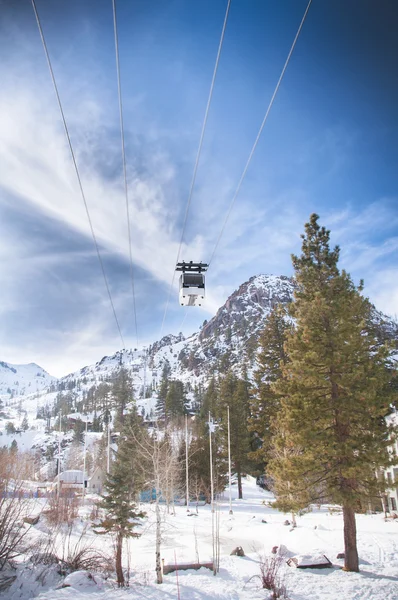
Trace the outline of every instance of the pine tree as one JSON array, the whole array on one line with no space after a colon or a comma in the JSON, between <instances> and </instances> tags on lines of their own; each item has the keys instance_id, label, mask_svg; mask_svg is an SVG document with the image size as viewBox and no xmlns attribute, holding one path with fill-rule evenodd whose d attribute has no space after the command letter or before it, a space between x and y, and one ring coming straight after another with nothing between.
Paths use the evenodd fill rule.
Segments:
<instances>
[{"instance_id":1,"label":"pine tree","mask_svg":"<svg viewBox=\"0 0 398 600\"><path fill-rule=\"evenodd\" d=\"M25 414L21 424L21 428L24 432L25 431L29 429L29 425L27 417L27 415Z\"/></svg>"},{"instance_id":2,"label":"pine tree","mask_svg":"<svg viewBox=\"0 0 398 600\"><path fill-rule=\"evenodd\" d=\"M169 382L167 394L165 400L165 406L164 410L166 417L172 419L179 416L183 416L186 412L187 408L187 402L185 394L184 386L182 382L178 380L172 380Z\"/></svg>"},{"instance_id":3,"label":"pine tree","mask_svg":"<svg viewBox=\"0 0 398 600\"><path fill-rule=\"evenodd\" d=\"M125 580L122 567L122 553L123 541L130 537L137 537L141 535L134 530L146 515L143 511L139 510L136 499L143 486L144 472L142 468L142 457L137 454L133 435L141 435L140 420L134 407L125 417L125 426L122 432L116 458L113 462L111 471L108 475L105 484L107 494L103 496L100 506L105 512L105 518L95 525L95 532L99 534L112 533L115 537L115 562L118 586L125 587Z\"/></svg>"},{"instance_id":4,"label":"pine tree","mask_svg":"<svg viewBox=\"0 0 398 600\"><path fill-rule=\"evenodd\" d=\"M369 329L371 305L361 294L362 286L356 287L347 273L338 269L339 248L329 249L329 231L318 225L318 215L312 215L305 227L301 257L292 256L298 286L290 313L297 323L294 331L289 334L285 347L289 359L282 368L282 377L273 386L274 391L281 396L281 409L277 414L273 425L275 433L275 448L289 450L277 454L269 464L269 472L274 478L279 507L289 500L285 487L278 485L284 477L290 482L290 492L298 502L328 501L342 505L344 522L345 570L359 571L356 534L355 509L380 493L383 481L375 477L376 470L391 463L388 449L390 432L384 418L390 402L387 390L388 371L387 366L388 350L377 342Z\"/></svg>"},{"instance_id":5,"label":"pine tree","mask_svg":"<svg viewBox=\"0 0 398 600\"><path fill-rule=\"evenodd\" d=\"M279 305L272 310L267 319L259 340L260 351L257 356L257 369L254 375L254 384L252 397L250 401L250 409L249 430L257 434L258 447L252 454L252 458L262 461L265 466L268 462L270 453L271 429L271 421L276 415L280 407L280 400L278 395L271 385L282 376L281 366L286 364L287 358L284 346L288 332L291 327L287 319L287 309Z\"/></svg>"},{"instance_id":6,"label":"pine tree","mask_svg":"<svg viewBox=\"0 0 398 600\"><path fill-rule=\"evenodd\" d=\"M229 406L230 436L230 447L232 468L236 472L238 481L238 495L239 499L243 499L242 482L242 476L249 464L248 458L248 454L250 450L250 442L249 433L247 427L247 421L249 414L249 403L248 382L238 378L230 371L222 381L220 387L219 415L220 431L223 448L223 453L226 459L228 455L228 419L227 415Z\"/></svg>"},{"instance_id":7,"label":"pine tree","mask_svg":"<svg viewBox=\"0 0 398 600\"><path fill-rule=\"evenodd\" d=\"M76 419L73 426L73 432L74 437L73 440L76 445L79 446L84 443L84 438L86 425L84 421L80 419Z\"/></svg>"},{"instance_id":8,"label":"pine tree","mask_svg":"<svg viewBox=\"0 0 398 600\"><path fill-rule=\"evenodd\" d=\"M156 413L158 417L165 420L166 418L166 399L169 388L169 379L171 371L171 367L169 361L166 359L163 367L161 380L158 392L158 398L156 404Z\"/></svg>"},{"instance_id":9,"label":"pine tree","mask_svg":"<svg viewBox=\"0 0 398 600\"><path fill-rule=\"evenodd\" d=\"M118 429L122 429L124 422L124 415L129 403L133 401L133 386L131 376L125 367L121 366L114 379L112 389L111 391L113 403L116 409L115 427Z\"/></svg>"},{"instance_id":10,"label":"pine tree","mask_svg":"<svg viewBox=\"0 0 398 600\"><path fill-rule=\"evenodd\" d=\"M7 435L14 434L15 434L16 430L14 424L10 421L8 421L5 427Z\"/></svg>"},{"instance_id":11,"label":"pine tree","mask_svg":"<svg viewBox=\"0 0 398 600\"><path fill-rule=\"evenodd\" d=\"M202 418L197 421L189 447L189 468L190 490L196 489L196 497L202 494L206 497L206 502L210 503L211 499L210 457L210 447L208 419ZM225 488L227 480L228 465L224 454L216 450L221 441L219 432L216 430L213 434L213 447L212 458L214 493L221 493Z\"/></svg>"},{"instance_id":12,"label":"pine tree","mask_svg":"<svg viewBox=\"0 0 398 600\"><path fill-rule=\"evenodd\" d=\"M207 422L208 418L210 412L213 418L217 418L218 408L218 404L219 388L218 384L216 380L213 375L210 381L206 390L203 396L203 400L202 405L200 412L200 418Z\"/></svg>"}]
</instances>

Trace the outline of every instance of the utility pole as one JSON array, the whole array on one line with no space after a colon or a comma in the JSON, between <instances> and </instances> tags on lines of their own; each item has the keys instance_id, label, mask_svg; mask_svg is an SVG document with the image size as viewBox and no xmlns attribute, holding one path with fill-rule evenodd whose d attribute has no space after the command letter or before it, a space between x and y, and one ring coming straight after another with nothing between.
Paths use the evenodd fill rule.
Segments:
<instances>
[{"instance_id":1,"label":"utility pole","mask_svg":"<svg viewBox=\"0 0 398 600\"><path fill-rule=\"evenodd\" d=\"M57 470L58 472L57 497L59 500L60 492L60 488L61 482L60 484L61 463L61 436L62 432L61 428L62 418L62 411L60 408L59 417L59 426L58 447L58 466Z\"/></svg>"},{"instance_id":2,"label":"utility pole","mask_svg":"<svg viewBox=\"0 0 398 600\"><path fill-rule=\"evenodd\" d=\"M86 459L87 439L88 419L88 417L86 414L86 425L85 429L84 446L84 455L83 474L83 501L84 503L85 493L85 486L86 466Z\"/></svg>"},{"instance_id":3,"label":"utility pole","mask_svg":"<svg viewBox=\"0 0 398 600\"><path fill-rule=\"evenodd\" d=\"M109 475L110 469L110 426L110 416L109 414L108 420L107 443L107 472Z\"/></svg>"},{"instance_id":4,"label":"utility pole","mask_svg":"<svg viewBox=\"0 0 398 600\"><path fill-rule=\"evenodd\" d=\"M214 502L214 497L213 474L212 447L212 433L214 429L214 425L211 419L211 414L209 410L209 424L208 422L209 430L209 438L210 460L210 472L211 494L211 502L212 524L212 538L213 560L213 575L216 575L217 570L216 567L215 539L215 525Z\"/></svg>"},{"instance_id":5,"label":"utility pole","mask_svg":"<svg viewBox=\"0 0 398 600\"><path fill-rule=\"evenodd\" d=\"M143 387L143 399L147 398L146 397L146 374L147 356L147 351L146 347L143 348L144 352L144 368Z\"/></svg>"},{"instance_id":6,"label":"utility pole","mask_svg":"<svg viewBox=\"0 0 398 600\"><path fill-rule=\"evenodd\" d=\"M189 475L188 454L188 417L189 416L185 415L185 430L186 452L186 499L187 513L189 510Z\"/></svg>"},{"instance_id":7,"label":"utility pole","mask_svg":"<svg viewBox=\"0 0 398 600\"><path fill-rule=\"evenodd\" d=\"M227 407L228 433L228 453L229 475L229 515L233 514L232 507L232 494L231 473L231 458L230 437L230 417L229 404Z\"/></svg>"},{"instance_id":8,"label":"utility pole","mask_svg":"<svg viewBox=\"0 0 398 600\"><path fill-rule=\"evenodd\" d=\"M106 396L106 404L107 426L107 474L109 474L110 470L110 430L111 412L109 407L110 405L109 398L110 400L109 393Z\"/></svg>"},{"instance_id":9,"label":"utility pole","mask_svg":"<svg viewBox=\"0 0 398 600\"><path fill-rule=\"evenodd\" d=\"M209 410L209 434L210 456L210 472L211 494L211 510L213 514L214 512L214 496L213 475L213 471L212 450L212 437L211 435L214 430L214 425L211 419L211 415Z\"/></svg>"}]
</instances>

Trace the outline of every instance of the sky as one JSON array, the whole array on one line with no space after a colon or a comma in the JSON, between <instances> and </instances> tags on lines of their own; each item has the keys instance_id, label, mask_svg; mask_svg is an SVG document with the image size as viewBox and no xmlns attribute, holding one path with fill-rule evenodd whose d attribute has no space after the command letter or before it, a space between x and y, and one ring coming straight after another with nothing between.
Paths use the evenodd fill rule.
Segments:
<instances>
[{"instance_id":1,"label":"sky","mask_svg":"<svg viewBox=\"0 0 398 600\"><path fill-rule=\"evenodd\" d=\"M172 283L200 135L227 4L226 0L116 0L133 268L134 296L132 290L121 146L112 7L112 0L36 0L92 223L125 346L141 348L169 333L190 335L223 304L229 295L251 276L258 274L292 275L291 254L300 252L300 236L311 213L320 214L320 223L331 230L331 243L341 246L340 264L357 281L365 279L365 293L386 315L398 316L398 4L389 0L313 0L293 54L206 278L206 307L185 309L178 304L177 277ZM55 376L63 376L123 347L107 292L74 169L31 2L27 0L0 0L0 360L18 364L36 362ZM213 251L232 199L307 4L307 0L232 0L195 184L179 259L208 262Z\"/></svg>"}]
</instances>

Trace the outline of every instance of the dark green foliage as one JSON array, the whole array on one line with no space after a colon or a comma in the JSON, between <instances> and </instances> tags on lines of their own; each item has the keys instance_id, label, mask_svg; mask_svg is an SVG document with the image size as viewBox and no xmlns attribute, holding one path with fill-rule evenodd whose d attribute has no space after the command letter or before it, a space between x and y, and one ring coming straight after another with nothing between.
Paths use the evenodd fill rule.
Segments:
<instances>
[{"instance_id":1,"label":"dark green foliage","mask_svg":"<svg viewBox=\"0 0 398 600\"><path fill-rule=\"evenodd\" d=\"M168 389L165 401L165 414L168 419L172 419L176 417L184 415L186 412L186 408L187 402L185 394L184 385L181 381L177 380L171 380L169 383Z\"/></svg>"},{"instance_id":2,"label":"dark green foliage","mask_svg":"<svg viewBox=\"0 0 398 600\"><path fill-rule=\"evenodd\" d=\"M132 380L130 375L126 368L121 366L114 378L111 390L111 398L113 407L116 409L115 425L115 429L119 430L123 427L124 421L124 415L129 403L133 401L133 389Z\"/></svg>"},{"instance_id":3,"label":"dark green foliage","mask_svg":"<svg viewBox=\"0 0 398 600\"><path fill-rule=\"evenodd\" d=\"M25 431L29 429L29 425L27 417L27 415L25 414L21 424L21 428L24 432Z\"/></svg>"},{"instance_id":4,"label":"dark green foliage","mask_svg":"<svg viewBox=\"0 0 398 600\"><path fill-rule=\"evenodd\" d=\"M347 273L337 268L339 249L329 250L329 232L318 225L318 215L313 215L307 224L300 257L292 256L298 286L290 313L296 320L296 328L288 334L285 348L289 359L282 367L282 376L272 387L279 396L281 405L272 425L274 432L274 456L268 467L273 478L278 499L277 505L285 510L294 510L312 501L326 501L341 504L344 510L345 570L358 570L355 523L355 509L380 494L384 478L376 479L375 472L381 467L389 465L392 459L388 454L389 430L384 419L391 401L387 387L392 374L388 370L388 348L380 344L370 329L371 304L361 295L362 285L356 287Z\"/></svg>"},{"instance_id":5,"label":"dark green foliage","mask_svg":"<svg viewBox=\"0 0 398 600\"><path fill-rule=\"evenodd\" d=\"M204 391L203 386L200 382L199 385L195 384L194 391L194 399L192 407L194 411L194 412L198 413L201 412L202 404L203 406L204 396Z\"/></svg>"},{"instance_id":6,"label":"dark green foliage","mask_svg":"<svg viewBox=\"0 0 398 600\"><path fill-rule=\"evenodd\" d=\"M121 435L118 449L115 460L112 464L112 468L106 479L105 486L107 494L103 496L100 506L105 512L105 517L95 525L95 531L100 534L109 533L115 535L116 545L116 552L115 557L118 586L123 588L125 581L122 566L122 552L123 540L130 537L139 537L139 533L135 531L141 519L145 517L145 513L138 508L137 497L143 486L144 476L142 468L142 458L137 453L133 433L140 432L141 421L134 407L125 417L125 425Z\"/></svg>"},{"instance_id":7,"label":"dark green foliage","mask_svg":"<svg viewBox=\"0 0 398 600\"><path fill-rule=\"evenodd\" d=\"M84 443L84 434L86 426L86 423L80 419L78 419L74 422L73 427L74 437L74 441L76 444L80 444Z\"/></svg>"},{"instance_id":8,"label":"dark green foliage","mask_svg":"<svg viewBox=\"0 0 398 600\"><path fill-rule=\"evenodd\" d=\"M227 415L229 406L230 437L232 471L236 472L238 480L238 493L240 500L242 497L242 476L246 471L249 465L248 456L250 449L250 438L247 426L247 422L249 414L249 401L248 382L238 378L230 371L221 382L218 414L219 418L219 430L224 456L228 458L228 420Z\"/></svg>"},{"instance_id":9,"label":"dark green foliage","mask_svg":"<svg viewBox=\"0 0 398 600\"><path fill-rule=\"evenodd\" d=\"M161 380L158 392L158 398L156 404L156 413L158 417L162 419L166 419L166 399L169 388L169 379L171 371L171 367L169 361L166 359L163 367Z\"/></svg>"},{"instance_id":10,"label":"dark green foliage","mask_svg":"<svg viewBox=\"0 0 398 600\"><path fill-rule=\"evenodd\" d=\"M284 346L288 332L291 327L287 320L287 308L278 305L269 315L259 339L260 351L257 357L257 370L255 371L252 397L250 401L250 409L249 430L257 434L258 446L252 454L252 458L261 461L265 467L269 459L271 438L271 421L276 416L280 406L280 398L272 386L282 375L282 366L286 364L287 358Z\"/></svg>"},{"instance_id":11,"label":"dark green foliage","mask_svg":"<svg viewBox=\"0 0 398 600\"><path fill-rule=\"evenodd\" d=\"M18 451L18 445L15 439L14 439L11 444L10 449L10 453L12 454L16 454Z\"/></svg>"},{"instance_id":12,"label":"dark green foliage","mask_svg":"<svg viewBox=\"0 0 398 600\"><path fill-rule=\"evenodd\" d=\"M101 420L98 416L96 412L94 412L93 420L91 430L94 432L101 432L103 429L102 425Z\"/></svg>"},{"instance_id":13,"label":"dark green foliage","mask_svg":"<svg viewBox=\"0 0 398 600\"><path fill-rule=\"evenodd\" d=\"M203 396L203 400L202 405L200 412L200 416L204 421L208 421L209 411L213 418L217 418L218 412L218 404L219 388L218 384L216 380L213 375L210 381L206 390Z\"/></svg>"},{"instance_id":14,"label":"dark green foliage","mask_svg":"<svg viewBox=\"0 0 398 600\"><path fill-rule=\"evenodd\" d=\"M197 423L196 427L193 432L193 438L189 447L189 474L191 494L198 498L202 493L209 504L211 500L210 459L209 429L207 420L201 418ZM214 492L221 493L225 488L227 481L228 464L223 455L219 450L221 440L217 430L212 436L212 440L213 450L212 454L213 460L213 470Z\"/></svg>"},{"instance_id":15,"label":"dark green foliage","mask_svg":"<svg viewBox=\"0 0 398 600\"><path fill-rule=\"evenodd\" d=\"M8 421L5 427L7 435L8 434L15 434L16 430L14 424L10 421Z\"/></svg>"}]
</instances>

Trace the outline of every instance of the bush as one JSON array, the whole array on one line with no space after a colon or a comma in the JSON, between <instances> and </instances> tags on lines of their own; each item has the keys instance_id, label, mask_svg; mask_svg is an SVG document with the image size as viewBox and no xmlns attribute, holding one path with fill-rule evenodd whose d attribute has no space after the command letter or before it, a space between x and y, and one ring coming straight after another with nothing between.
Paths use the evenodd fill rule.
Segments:
<instances>
[{"instance_id":1,"label":"bush","mask_svg":"<svg viewBox=\"0 0 398 600\"><path fill-rule=\"evenodd\" d=\"M25 518L29 517L32 511L32 502L24 493L21 467L17 454L9 453L7 449L0 449L0 571L13 559L27 549L26 536L30 528L28 524L23 524Z\"/></svg>"},{"instance_id":2,"label":"bush","mask_svg":"<svg viewBox=\"0 0 398 600\"><path fill-rule=\"evenodd\" d=\"M64 573L82 570L100 572L106 575L113 572L113 560L107 555L92 544L92 540L88 539L84 539L88 528L83 529L77 541L72 536L73 527L69 526L67 534L63 537L59 559Z\"/></svg>"},{"instance_id":3,"label":"bush","mask_svg":"<svg viewBox=\"0 0 398 600\"><path fill-rule=\"evenodd\" d=\"M44 512L50 525L58 525L62 523L66 523L71 524L78 515L78 510L80 502L78 497L74 493L69 490L61 490L59 496L55 494L50 496L46 510Z\"/></svg>"},{"instance_id":4,"label":"bush","mask_svg":"<svg viewBox=\"0 0 398 600\"><path fill-rule=\"evenodd\" d=\"M286 587L283 581L283 573L281 573L281 568L285 562L285 556L282 554L278 554L271 556L260 556L260 575L263 588L269 590L272 594L271 596L272 600L276 600L280 598L285 600L289 600Z\"/></svg>"}]
</instances>

